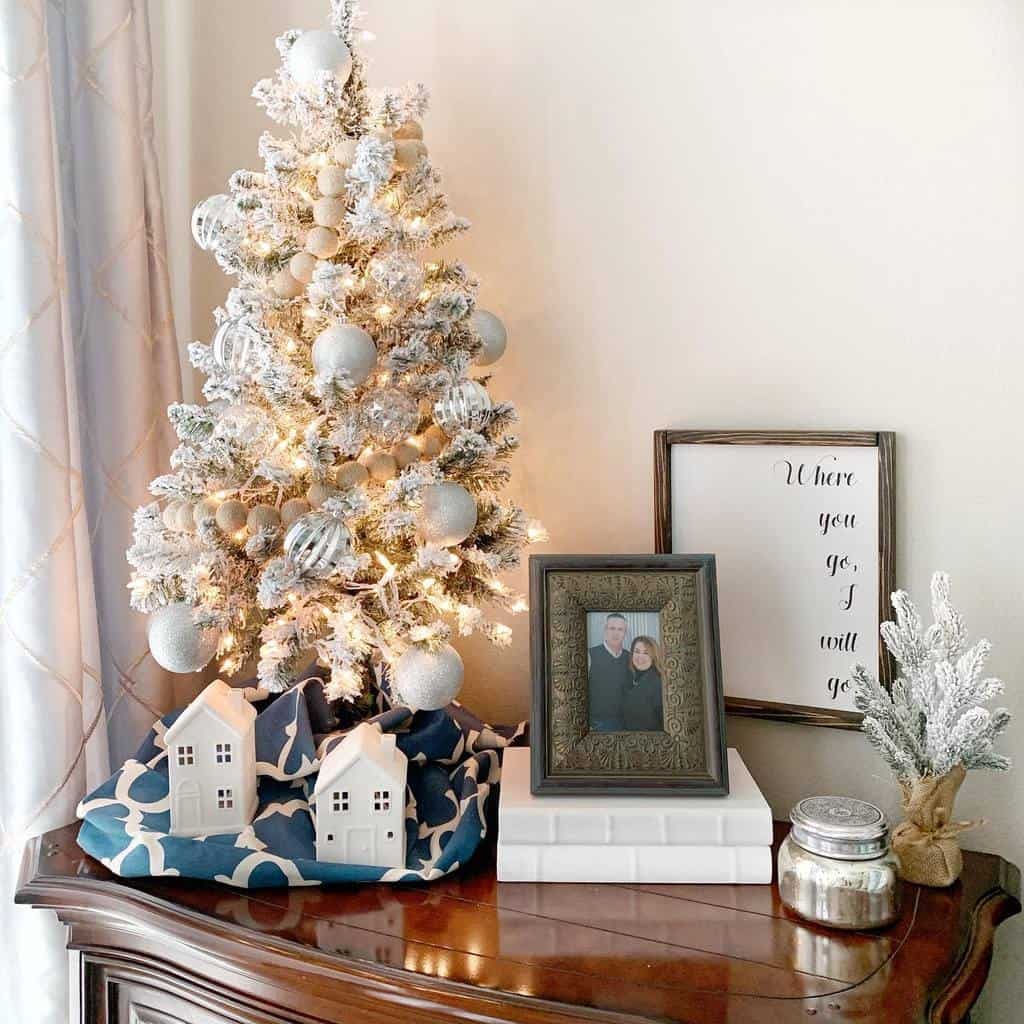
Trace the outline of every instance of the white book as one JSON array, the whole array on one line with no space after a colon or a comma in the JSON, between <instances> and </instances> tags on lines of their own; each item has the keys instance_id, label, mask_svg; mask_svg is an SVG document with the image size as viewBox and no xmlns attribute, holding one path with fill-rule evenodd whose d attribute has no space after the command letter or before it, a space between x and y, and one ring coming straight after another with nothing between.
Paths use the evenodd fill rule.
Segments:
<instances>
[{"instance_id":1,"label":"white book","mask_svg":"<svg viewBox=\"0 0 1024 1024\"><path fill-rule=\"evenodd\" d=\"M772 879L772 852L770 846L679 846L663 845L629 846L576 844L572 845L504 844L499 837L497 853L497 879L501 882L748 884L769 884Z\"/></svg>"},{"instance_id":2,"label":"white book","mask_svg":"<svg viewBox=\"0 0 1024 1024\"><path fill-rule=\"evenodd\" d=\"M645 797L590 795L533 795L530 791L530 752L528 748L507 748L504 752L499 801L499 847L518 845L604 845L637 847L662 845L679 847L770 846L773 838L772 814L768 804L735 748L728 750L729 795L725 797L682 796Z\"/></svg>"}]
</instances>

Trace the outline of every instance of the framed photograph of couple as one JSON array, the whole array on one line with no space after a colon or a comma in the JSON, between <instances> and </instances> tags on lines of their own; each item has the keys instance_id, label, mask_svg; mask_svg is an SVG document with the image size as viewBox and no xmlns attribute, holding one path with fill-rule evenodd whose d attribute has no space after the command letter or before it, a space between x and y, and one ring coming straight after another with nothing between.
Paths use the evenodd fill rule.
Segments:
<instances>
[{"instance_id":1,"label":"framed photograph of couple","mask_svg":"<svg viewBox=\"0 0 1024 1024\"><path fill-rule=\"evenodd\" d=\"M531 781L533 793L600 792L607 795L665 795L680 793L720 796L728 793L714 555L549 555L530 558L533 709L531 724Z\"/></svg>"}]
</instances>

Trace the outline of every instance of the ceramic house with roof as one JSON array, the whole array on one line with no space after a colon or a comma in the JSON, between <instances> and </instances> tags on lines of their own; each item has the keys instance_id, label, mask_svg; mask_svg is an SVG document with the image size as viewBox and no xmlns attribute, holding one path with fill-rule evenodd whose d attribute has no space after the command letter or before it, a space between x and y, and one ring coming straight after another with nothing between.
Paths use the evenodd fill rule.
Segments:
<instances>
[{"instance_id":1,"label":"ceramic house with roof","mask_svg":"<svg viewBox=\"0 0 1024 1024\"><path fill-rule=\"evenodd\" d=\"M406 756L397 747L395 735L383 733L371 723L360 723L324 757L314 789L317 861L400 868L405 866L405 795L408 764Z\"/></svg>"},{"instance_id":2,"label":"ceramic house with roof","mask_svg":"<svg viewBox=\"0 0 1024 1024\"><path fill-rule=\"evenodd\" d=\"M255 729L256 709L242 694L219 679L208 685L179 716L165 733L168 757L171 833L180 837L238 832L251 823L258 804L255 747Z\"/></svg>"}]
</instances>

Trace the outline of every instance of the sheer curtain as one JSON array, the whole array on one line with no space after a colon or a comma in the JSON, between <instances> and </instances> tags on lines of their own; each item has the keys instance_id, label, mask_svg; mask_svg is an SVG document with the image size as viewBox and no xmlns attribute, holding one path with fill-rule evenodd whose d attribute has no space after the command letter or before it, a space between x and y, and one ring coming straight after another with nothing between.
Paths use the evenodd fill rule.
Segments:
<instances>
[{"instance_id":1,"label":"sheer curtain","mask_svg":"<svg viewBox=\"0 0 1024 1024\"><path fill-rule=\"evenodd\" d=\"M148 658L144 620L127 610L125 547L131 536L131 512L165 462L171 443L163 413L181 387L164 258L164 235L152 135L148 25L143 0L0 0L0 494L0 662L3 684L0 718L0 975L4 1020L62 1022L67 1020L66 963L61 930L52 914L11 905L23 844L30 835L72 821L77 800L132 749L152 720L172 705L170 679Z\"/></svg>"}]
</instances>

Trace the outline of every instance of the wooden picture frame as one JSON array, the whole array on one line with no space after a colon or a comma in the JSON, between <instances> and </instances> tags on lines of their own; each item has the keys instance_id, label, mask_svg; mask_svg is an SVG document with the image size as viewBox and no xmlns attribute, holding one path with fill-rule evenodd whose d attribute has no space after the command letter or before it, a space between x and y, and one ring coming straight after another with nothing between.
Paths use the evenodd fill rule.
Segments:
<instances>
[{"instance_id":1,"label":"wooden picture frame","mask_svg":"<svg viewBox=\"0 0 1024 1024\"><path fill-rule=\"evenodd\" d=\"M531 727L531 787L534 794L594 792L612 795L727 795L728 784L714 556L710 555L547 555L530 557L531 629L533 700ZM597 731L591 716L591 677L588 668L588 614L615 619L618 612L658 617L663 699L662 729ZM637 635L633 647L645 639Z\"/></svg>"},{"instance_id":2,"label":"wooden picture frame","mask_svg":"<svg viewBox=\"0 0 1024 1024\"><path fill-rule=\"evenodd\" d=\"M658 552L671 552L673 548L673 448L680 445L793 446L856 449L877 448L877 594L872 598L878 611L874 638L878 644L878 675L887 686L895 676L893 663L883 644L877 641L877 624L891 617L890 596L894 587L894 568L893 433L881 431L783 431L661 430L654 433L654 477L655 547ZM783 700L754 699L727 695L724 701L727 713L796 723L847 729L859 728L862 716L856 711ZM728 672L730 644L742 642L740 637L723 637ZM756 659L757 652L749 649L744 655ZM714 550L713 540L705 538L705 546ZM727 675L724 681L727 694L730 680ZM685 516L685 510L679 509L675 514ZM680 543L690 543L684 535Z\"/></svg>"}]
</instances>

